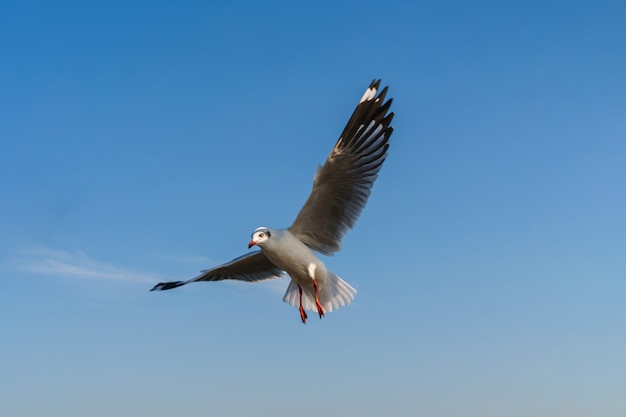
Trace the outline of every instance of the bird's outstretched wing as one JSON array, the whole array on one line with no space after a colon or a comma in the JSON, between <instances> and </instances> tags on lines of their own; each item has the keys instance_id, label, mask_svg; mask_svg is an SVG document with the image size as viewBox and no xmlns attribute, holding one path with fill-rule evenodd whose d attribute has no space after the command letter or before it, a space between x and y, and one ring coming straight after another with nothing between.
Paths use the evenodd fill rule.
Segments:
<instances>
[{"instance_id":1,"label":"bird's outstretched wing","mask_svg":"<svg viewBox=\"0 0 626 417\"><path fill-rule=\"evenodd\" d=\"M254 282L283 277L284 271L276 266L260 251L256 251L236 258L231 261L208 270L204 270L201 275L186 281L177 281L160 283L151 289L151 291L159 291L172 289L192 282L203 281L218 281L227 279Z\"/></svg>"},{"instance_id":2,"label":"bird's outstretched wing","mask_svg":"<svg viewBox=\"0 0 626 417\"><path fill-rule=\"evenodd\" d=\"M318 168L314 179L312 192L289 230L312 249L327 255L331 255L340 249L341 240L346 232L354 226L368 199L373 184L386 157L389 139L394 129L390 126L394 114L388 112L393 99L384 102L387 86L379 92L380 80L374 80L364 94L335 146L323 166Z\"/></svg>"}]
</instances>

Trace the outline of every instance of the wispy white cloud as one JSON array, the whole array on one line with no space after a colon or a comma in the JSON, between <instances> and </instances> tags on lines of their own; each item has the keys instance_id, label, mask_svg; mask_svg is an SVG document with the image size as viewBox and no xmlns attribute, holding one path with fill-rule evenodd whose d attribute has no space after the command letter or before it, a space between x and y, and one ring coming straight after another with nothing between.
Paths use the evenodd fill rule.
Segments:
<instances>
[{"instance_id":1,"label":"wispy white cloud","mask_svg":"<svg viewBox=\"0 0 626 417\"><path fill-rule=\"evenodd\" d=\"M94 279L111 280L153 284L162 281L168 281L180 279L180 277L173 278L168 276L139 271L97 260L88 256L82 251L69 251L37 247L21 251L11 259L12 268L22 271L44 275L79 278L84 279ZM283 295L289 282L289 278L265 281L255 285L238 282L231 282L233 289L242 294L258 293L262 288L272 294ZM172 260L176 260L182 263L196 263L209 267L216 264L212 259L199 256L169 256Z\"/></svg>"},{"instance_id":2,"label":"wispy white cloud","mask_svg":"<svg viewBox=\"0 0 626 417\"><path fill-rule=\"evenodd\" d=\"M66 276L71 276L79 278L85 278L115 280L148 283L153 283L166 277L125 268L91 258L81 251L70 252L45 248L36 248L22 251L12 259L14 267L23 271L47 275Z\"/></svg>"}]
</instances>

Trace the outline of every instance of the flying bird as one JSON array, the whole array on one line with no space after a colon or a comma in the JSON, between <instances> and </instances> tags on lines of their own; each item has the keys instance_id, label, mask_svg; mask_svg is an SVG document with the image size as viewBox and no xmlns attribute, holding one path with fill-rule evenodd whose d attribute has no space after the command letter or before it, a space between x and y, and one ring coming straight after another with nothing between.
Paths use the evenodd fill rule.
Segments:
<instances>
[{"instance_id":1,"label":"flying bird","mask_svg":"<svg viewBox=\"0 0 626 417\"><path fill-rule=\"evenodd\" d=\"M307 319L306 310L317 312L321 319L326 313L350 303L357 292L352 286L330 271L314 252L330 256L340 250L342 238L349 229L353 228L367 201L372 187L385 160L393 128L390 124L395 114L388 112L393 99L384 102L388 87L379 90L381 80L374 80L366 90L323 166L318 167L313 182L312 192L291 226L284 229L261 227L254 230L248 248L258 246L261 250L246 254L214 268L202 271L201 275L189 280L159 283L151 291L168 290L194 282L206 281L235 280L254 282L283 277L286 272L292 278L282 301L298 308L303 324Z\"/></svg>"}]
</instances>

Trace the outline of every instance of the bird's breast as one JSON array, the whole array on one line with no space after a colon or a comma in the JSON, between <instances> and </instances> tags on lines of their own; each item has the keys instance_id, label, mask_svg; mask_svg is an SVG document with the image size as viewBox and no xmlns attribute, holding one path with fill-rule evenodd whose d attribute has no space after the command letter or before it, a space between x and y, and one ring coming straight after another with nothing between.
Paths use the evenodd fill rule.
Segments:
<instances>
[{"instance_id":1,"label":"bird's breast","mask_svg":"<svg viewBox=\"0 0 626 417\"><path fill-rule=\"evenodd\" d=\"M297 282L310 281L309 272L311 269L311 265L314 265L313 270L318 271L326 270L321 260L312 252L310 248L293 236L284 237L280 242L269 247L263 247L261 248L269 260L277 266L285 271Z\"/></svg>"}]
</instances>

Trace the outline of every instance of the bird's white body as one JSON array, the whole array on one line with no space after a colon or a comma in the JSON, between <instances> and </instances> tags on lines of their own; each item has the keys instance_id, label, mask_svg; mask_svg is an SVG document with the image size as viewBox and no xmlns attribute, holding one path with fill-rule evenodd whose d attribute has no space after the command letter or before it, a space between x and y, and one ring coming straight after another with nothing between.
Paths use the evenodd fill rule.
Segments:
<instances>
[{"instance_id":1,"label":"bird's white body","mask_svg":"<svg viewBox=\"0 0 626 417\"><path fill-rule=\"evenodd\" d=\"M303 289L302 305L305 310L317 311L315 299L315 289L314 282L317 282L319 300L325 312L329 312L347 304L355 298L356 290L346 282L328 270L325 265L308 246L303 243L287 229L271 229L263 227L257 229L253 235L253 241L258 245L269 260L288 274L292 280L283 299L286 302L296 307L299 306L299 287ZM269 230L269 238L258 238L259 232L266 236Z\"/></svg>"}]
</instances>

